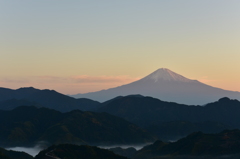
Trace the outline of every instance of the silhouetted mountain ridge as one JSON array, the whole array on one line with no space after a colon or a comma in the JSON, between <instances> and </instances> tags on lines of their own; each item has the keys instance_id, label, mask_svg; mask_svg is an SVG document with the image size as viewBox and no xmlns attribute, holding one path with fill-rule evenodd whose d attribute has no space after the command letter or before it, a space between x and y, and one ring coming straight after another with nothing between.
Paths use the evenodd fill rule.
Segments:
<instances>
[{"instance_id":1,"label":"silhouetted mountain ridge","mask_svg":"<svg viewBox=\"0 0 240 159\"><path fill-rule=\"evenodd\" d=\"M222 98L215 102L208 104L204 106L191 106L169 102L165 102L155 98L149 97L145 97L139 98L132 96L125 96L127 97L118 98L102 103L98 111L101 112L106 112L116 116L118 116L147 129L153 133L156 133L160 138L164 138L168 135L172 134L172 137L177 136L182 137L192 132L197 131L203 131L209 133L216 133L222 130L230 128L240 128L240 120L239 116L240 112L240 102L237 100L231 100L228 98Z\"/></svg>"},{"instance_id":2,"label":"silhouetted mountain ridge","mask_svg":"<svg viewBox=\"0 0 240 159\"><path fill-rule=\"evenodd\" d=\"M24 105L29 106L45 107L63 112L71 111L72 110L77 109L86 111L90 110L94 110L98 107L99 103L99 102L84 98L78 99L73 98L66 95L64 95L53 90L46 90L48 89L42 90L36 89L32 87L27 87L29 88L22 88L15 90L8 89L4 88L0 88L0 109L5 110L10 110L16 107Z\"/></svg>"}]
</instances>

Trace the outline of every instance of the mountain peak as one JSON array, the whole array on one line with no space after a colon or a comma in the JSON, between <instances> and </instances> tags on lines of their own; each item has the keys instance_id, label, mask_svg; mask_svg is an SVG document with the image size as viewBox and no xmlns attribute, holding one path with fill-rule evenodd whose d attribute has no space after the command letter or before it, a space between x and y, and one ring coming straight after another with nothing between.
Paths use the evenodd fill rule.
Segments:
<instances>
[{"instance_id":1,"label":"mountain peak","mask_svg":"<svg viewBox=\"0 0 240 159\"><path fill-rule=\"evenodd\" d=\"M17 89L18 90L28 90L26 89L31 90L38 90L36 88L32 87L22 87Z\"/></svg>"},{"instance_id":2,"label":"mountain peak","mask_svg":"<svg viewBox=\"0 0 240 159\"><path fill-rule=\"evenodd\" d=\"M189 82L193 81L189 79L184 77L184 76L178 74L166 68L160 68L144 78L142 79L149 80L154 80L152 81L157 82L161 80L168 81L172 81L185 82Z\"/></svg>"}]
</instances>

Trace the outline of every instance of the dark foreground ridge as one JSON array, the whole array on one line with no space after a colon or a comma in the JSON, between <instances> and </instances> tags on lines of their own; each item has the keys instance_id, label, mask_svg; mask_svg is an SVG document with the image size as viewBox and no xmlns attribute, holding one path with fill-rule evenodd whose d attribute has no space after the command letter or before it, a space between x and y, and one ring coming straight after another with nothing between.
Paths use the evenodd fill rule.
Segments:
<instances>
[{"instance_id":1,"label":"dark foreground ridge","mask_svg":"<svg viewBox=\"0 0 240 159\"><path fill-rule=\"evenodd\" d=\"M0 148L0 159L33 159L33 157L28 154L24 152L19 152L10 150L6 150L2 148Z\"/></svg>"},{"instance_id":2,"label":"dark foreground ridge","mask_svg":"<svg viewBox=\"0 0 240 159\"><path fill-rule=\"evenodd\" d=\"M161 158L168 159L178 159L183 158L190 159L200 159L205 158L209 159L226 158L236 159L240 157L240 151L239 153L240 145L240 130L226 130L222 132L217 134L205 134L201 132L196 132L191 134L184 138L183 138L176 142L172 143L166 143L161 141L157 141L153 144L145 147L136 153L134 159L163 159Z\"/></svg>"},{"instance_id":3,"label":"dark foreground ridge","mask_svg":"<svg viewBox=\"0 0 240 159\"><path fill-rule=\"evenodd\" d=\"M23 152L12 151L8 151L4 149L0 148L0 159L126 159L128 158L112 153L114 152L105 149L101 149L97 147L93 146L81 145L82 146L67 144L62 144L58 145L54 145L42 151L35 157L33 157Z\"/></svg>"},{"instance_id":4,"label":"dark foreground ridge","mask_svg":"<svg viewBox=\"0 0 240 159\"><path fill-rule=\"evenodd\" d=\"M93 146L81 145L79 146L70 144L66 144L54 145L40 152L34 159L128 159L122 156L128 156L128 158L137 159L217 159L221 158L228 159L239 159L240 155L239 148L240 150L240 130L234 129L236 130L226 130L216 134L207 134L200 132L195 132L191 134L186 137L181 139L176 142L171 143L167 142L163 142L159 140L152 144L145 147L138 151L132 148L125 149L119 148L115 148L107 150L103 149ZM34 158L24 153L15 152L13 151L7 151L3 149L0 149L0 155L1 159L32 159ZM16 153L20 157L16 158Z\"/></svg>"},{"instance_id":5,"label":"dark foreground ridge","mask_svg":"<svg viewBox=\"0 0 240 159\"><path fill-rule=\"evenodd\" d=\"M112 152L108 150L98 148L98 147L82 145L80 146L67 144L63 144L63 145L52 146L45 150L40 152L35 158L36 159L128 159L125 157L117 155Z\"/></svg>"}]
</instances>

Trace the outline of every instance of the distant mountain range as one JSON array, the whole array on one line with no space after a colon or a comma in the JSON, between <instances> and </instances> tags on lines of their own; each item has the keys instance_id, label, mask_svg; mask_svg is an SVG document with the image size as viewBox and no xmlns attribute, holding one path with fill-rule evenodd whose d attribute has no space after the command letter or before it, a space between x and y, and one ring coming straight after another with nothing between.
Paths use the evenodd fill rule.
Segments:
<instances>
[{"instance_id":1,"label":"distant mountain range","mask_svg":"<svg viewBox=\"0 0 240 159\"><path fill-rule=\"evenodd\" d=\"M191 106L169 102L165 102L155 98L150 97L136 96L126 96L124 97L118 97L109 101L103 102L98 110L100 112L106 112L113 115L118 116L138 125L144 128L153 133L157 134L160 139L170 139L179 138L183 137L192 132L197 131L202 131L208 133L216 133L221 131L225 129L234 128L240 128L240 120L239 116L240 112L240 102L237 100L231 100L228 98L222 98L216 102L210 103L204 106Z\"/></svg>"},{"instance_id":2,"label":"distant mountain range","mask_svg":"<svg viewBox=\"0 0 240 159\"><path fill-rule=\"evenodd\" d=\"M74 110L80 110L84 111L88 110L100 112L105 112L122 118L143 128L148 130L150 133L154 134L163 140L174 140L186 136L186 135L195 131L202 131L206 133L216 133L225 129L236 128L240 128L240 121L238 117L240 113L240 102L236 100L231 100L228 98L222 98L216 102L207 104L204 106L192 106L170 102L166 102L152 97L147 97L140 95L118 96L105 102L101 103L91 100L85 98L77 99L67 96L52 90L41 90L30 87L31 88L22 88L15 90L0 88L0 110L12 110L17 107L25 105L28 106L45 107L63 112L68 112ZM171 77L164 74L164 80L170 80L170 79L184 82L189 82L189 80L174 74ZM153 79L158 80L160 72L154 76L149 76L153 78ZM16 117L19 114L15 114ZM12 118L15 118L13 114ZM24 117L24 112L22 114ZM0 118L4 120L6 119Z\"/></svg>"},{"instance_id":3,"label":"distant mountain range","mask_svg":"<svg viewBox=\"0 0 240 159\"><path fill-rule=\"evenodd\" d=\"M89 93L72 95L72 97L79 98L86 98L102 102L104 102L110 99L114 98L118 96L124 96L134 94L140 94L145 96L149 96L160 99L165 101L169 101L174 102L191 105L203 105L210 102L215 101L223 97L228 97L232 99L236 99L240 100L240 92L229 91L218 88L213 87L202 83L196 80L191 80L171 71L170 69L162 68L157 70L149 75L137 81L128 84L113 88L105 90Z\"/></svg>"},{"instance_id":4,"label":"distant mountain range","mask_svg":"<svg viewBox=\"0 0 240 159\"><path fill-rule=\"evenodd\" d=\"M0 110L0 146L4 147L9 146L28 146L35 145L37 142L42 141L48 142L50 144L70 143L81 144L107 145L122 144L142 144L155 141L157 138L152 135L146 131L131 123L121 118L105 113L83 112L79 110L75 110L67 113L62 113L58 111L50 109L44 108L38 108L30 106L22 106L9 111Z\"/></svg>"},{"instance_id":5,"label":"distant mountain range","mask_svg":"<svg viewBox=\"0 0 240 159\"><path fill-rule=\"evenodd\" d=\"M11 110L19 106L31 106L44 107L57 110L63 112L65 112L78 109L83 111L94 110L97 108L100 103L99 102L88 99L83 98L79 99L76 99L63 94L57 92L53 90L42 90L36 89L32 87L27 87L29 88L22 88L15 90L10 89L6 88L0 88L0 110Z\"/></svg>"}]
</instances>

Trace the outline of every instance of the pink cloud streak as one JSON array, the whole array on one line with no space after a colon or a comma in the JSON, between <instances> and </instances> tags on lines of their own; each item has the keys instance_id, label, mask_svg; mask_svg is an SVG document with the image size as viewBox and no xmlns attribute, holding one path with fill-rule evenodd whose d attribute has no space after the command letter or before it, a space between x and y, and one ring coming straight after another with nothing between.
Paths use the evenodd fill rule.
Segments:
<instances>
[{"instance_id":1,"label":"pink cloud streak","mask_svg":"<svg viewBox=\"0 0 240 159\"><path fill-rule=\"evenodd\" d=\"M78 83L120 83L131 82L139 79L141 78L134 78L127 76L91 76L85 75L82 75L78 76L72 77L72 80Z\"/></svg>"},{"instance_id":2,"label":"pink cloud streak","mask_svg":"<svg viewBox=\"0 0 240 159\"><path fill-rule=\"evenodd\" d=\"M110 88L118 86L132 82L137 80L141 78L130 77L128 76L95 76L83 75L79 75L77 76L71 76L66 77L56 76L38 76L20 77L16 77L0 78L0 83L1 87L3 87L15 89L22 87L30 87L30 86L41 89L53 89L62 93L68 94L83 93L101 90Z\"/></svg>"}]
</instances>

